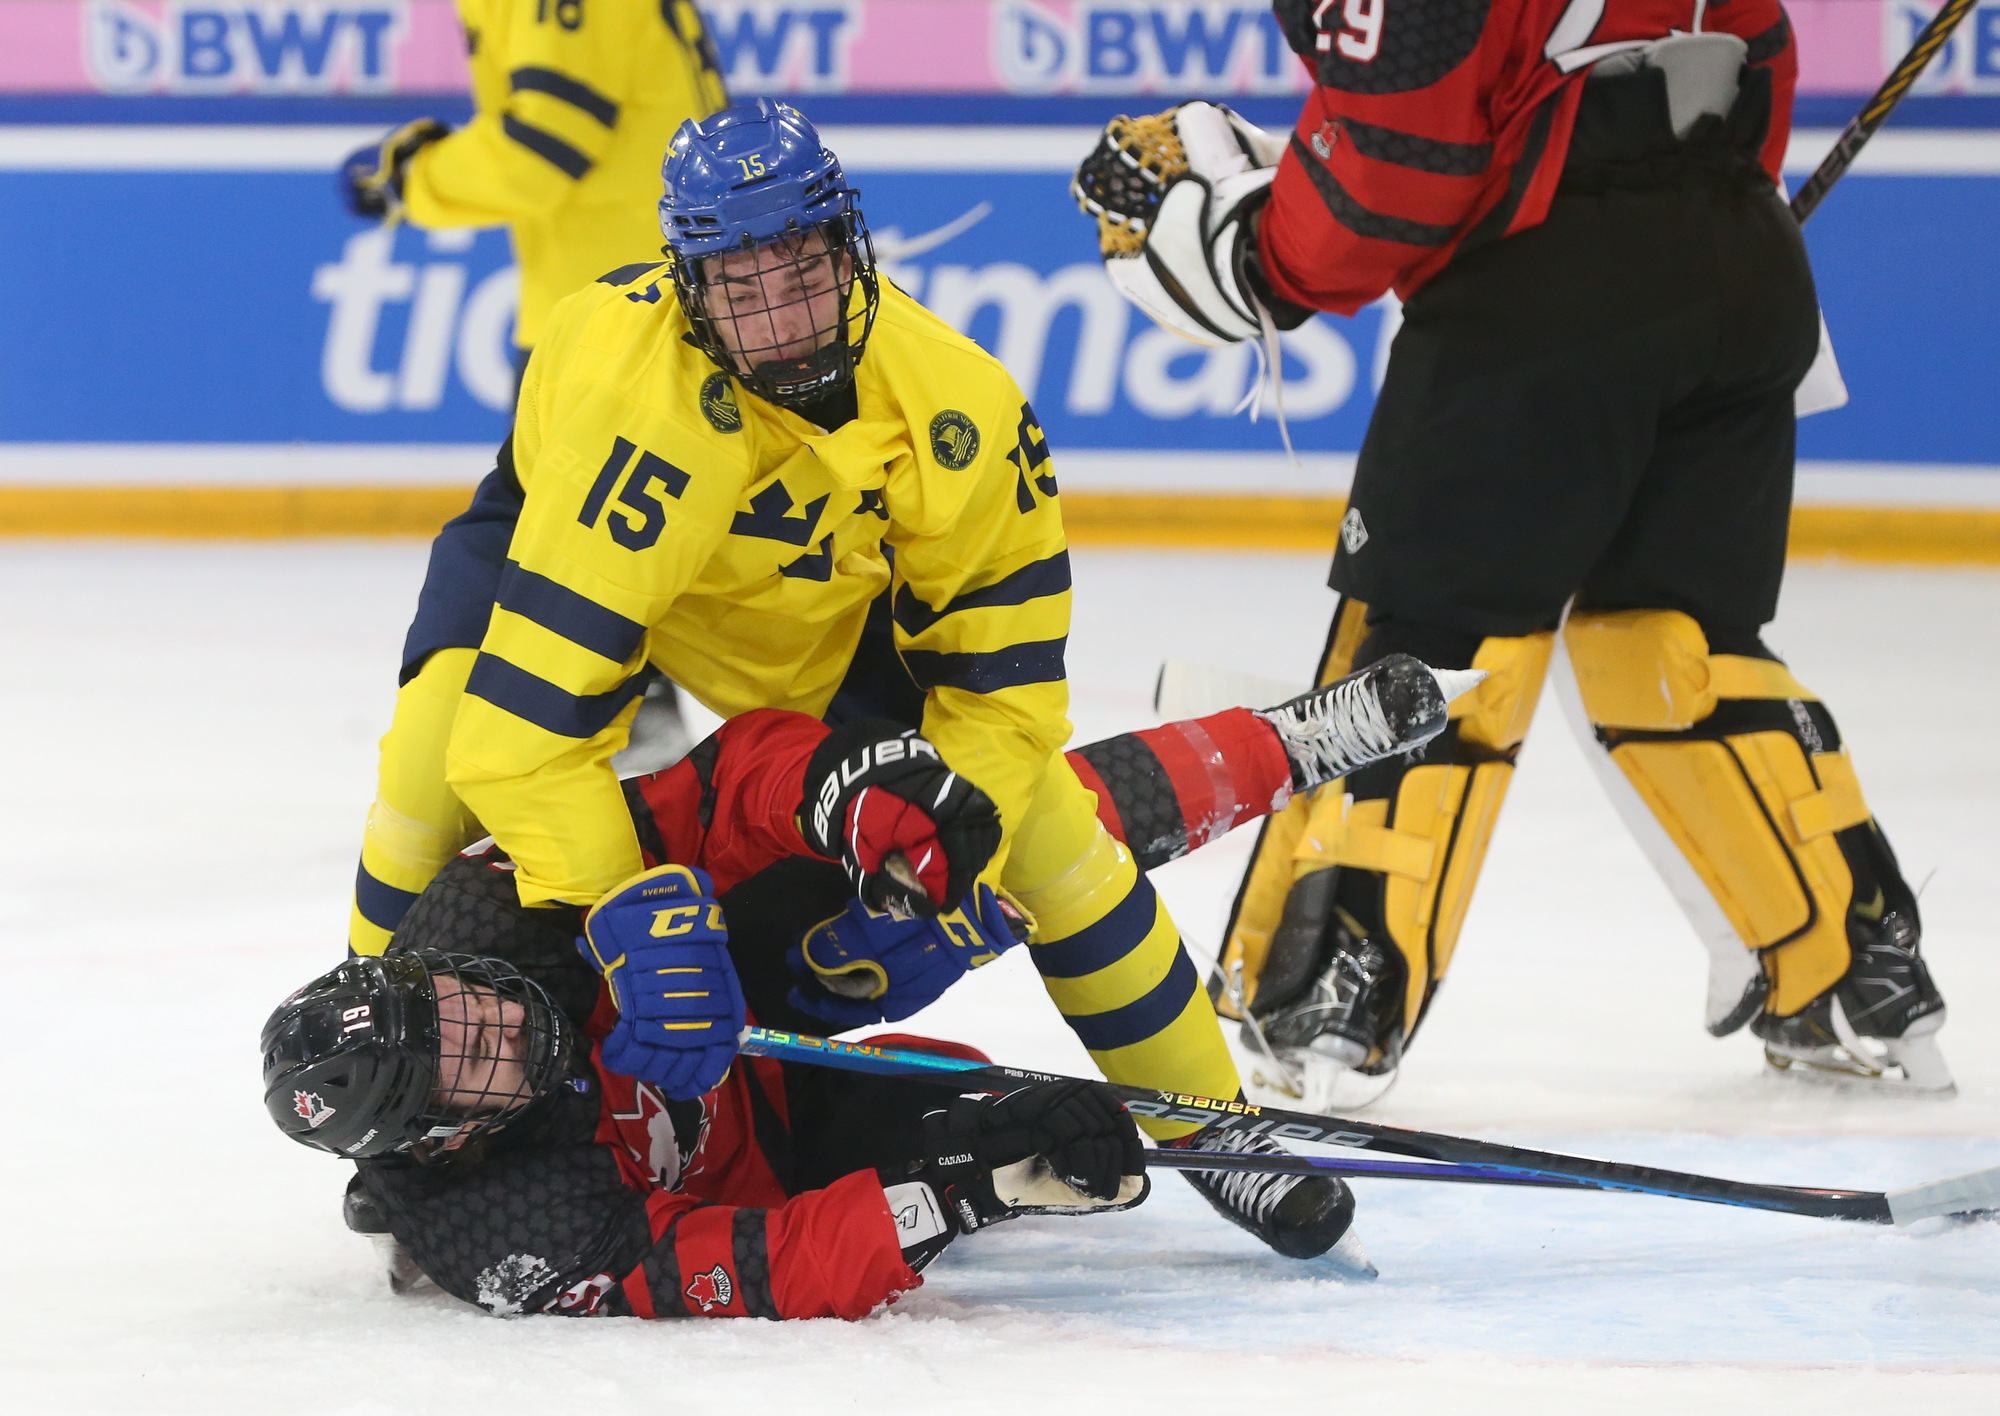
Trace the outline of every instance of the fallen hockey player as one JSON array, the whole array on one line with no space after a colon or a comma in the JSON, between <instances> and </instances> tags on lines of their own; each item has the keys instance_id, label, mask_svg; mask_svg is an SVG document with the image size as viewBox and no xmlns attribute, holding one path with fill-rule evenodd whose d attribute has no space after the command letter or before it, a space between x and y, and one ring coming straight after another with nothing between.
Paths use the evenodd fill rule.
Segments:
<instances>
[{"instance_id":1,"label":"fallen hockey player","mask_svg":"<svg viewBox=\"0 0 2000 1416\"><path fill-rule=\"evenodd\" d=\"M950 1097L927 1085L744 1059L705 1097L677 1101L604 1065L604 1040L620 1017L578 953L565 914L519 908L508 863L493 852L453 862L412 911L399 938L476 938L493 957L403 949L348 960L288 998L265 1028L268 1108L297 1140L359 1160L347 1205L350 1226L392 1237L391 1280L400 1291L425 1278L501 1317L522 1314L858 1318L920 1282L919 1271L958 1236L1023 1213L1083 1214L1133 1207L1148 1191L1136 1125L1099 1082L1036 1086L1005 1097ZM639 948L668 920L680 959L709 956L701 981L729 976L728 950L706 879L671 865L643 875L592 910L588 937L598 953Z\"/></svg>"},{"instance_id":2,"label":"fallen hockey player","mask_svg":"<svg viewBox=\"0 0 2000 1416\"><path fill-rule=\"evenodd\" d=\"M1035 1087L1002 1099L960 1097L939 1110L927 1085L738 1058L735 1041L749 1018L788 1028L847 1027L910 1016L968 972L1031 937L1034 922L1002 892L974 883L963 907L925 917L894 896L877 911L808 834L806 820L854 760L897 761L936 775L937 751L909 730L882 737L867 723L834 731L807 715L762 709L733 720L671 768L630 780L626 798L649 868L588 911L520 904L513 863L489 843L449 863L404 917L387 954L351 959L290 997L267 1024L263 1040L267 1109L294 1139L359 1162L346 1209L350 1226L389 1239L391 1278L401 1289L422 1277L499 1315L527 1312L857 1317L918 1282L917 1272L956 1236L1021 1213L1079 1214L1131 1207L1146 1194L1137 1130L1120 1106L1094 1083ZM1178 791L1145 737L1168 733L1264 746L1282 765L1262 809L1281 806L1290 789L1441 731L1446 697L1421 664L1377 666L1271 715L1240 710L1082 749L1103 763L1101 800L1150 801L1161 822L1144 854L1156 864L1190 848ZM1305 1181L1295 1176L1204 1176L1203 1193L1227 1216L1294 1257L1325 1252L1348 1231L1351 1196L1320 1226L1277 1231L1266 1219ZM881 872L893 886L907 862Z\"/></svg>"},{"instance_id":3,"label":"fallen hockey player","mask_svg":"<svg viewBox=\"0 0 2000 1416\"><path fill-rule=\"evenodd\" d=\"M387 954L351 959L285 1001L264 1030L266 1107L288 1135L362 1164L346 1208L349 1225L391 1240L391 1278L402 1287L422 1276L488 1310L858 1316L903 1289L952 1237L1019 1212L1078 1213L1137 1204L1144 1192L1132 1121L1097 1088L1035 1088L999 1102L959 1100L935 1116L920 1087L737 1058L737 1038L749 1019L789 1028L849 1027L911 1016L971 970L1034 936L1034 921L1002 891L974 882L961 908L916 913L911 893L934 822L903 805L899 850L856 884L809 822L858 763L901 763L909 777L949 781L934 747L913 731L867 722L836 729L806 715L766 709L736 717L670 768L628 779L624 799L648 869L590 909L521 904L512 862L489 842L450 862L403 917ZM1344 770L1419 745L1444 728L1447 699L1465 684L1408 659L1385 662L1267 713L1240 709L1090 745L1072 757L1096 784L1101 818L1121 841L1139 824L1139 862L1148 869ZM1285 1254L1312 1258L1345 1237L1352 1198L1341 1185L1332 1210L1306 1188L1313 1226L1273 1223L1304 1177L1202 1174L1196 1185L1220 1212ZM703 1203L732 1206L728 1224L763 1233L764 1260L744 1274L738 1244L685 1251L694 1234L735 1234L719 1219L677 1220ZM563 1196L562 1205L508 1203L515 1192ZM586 1069L576 1037L594 1042Z\"/></svg>"}]
</instances>

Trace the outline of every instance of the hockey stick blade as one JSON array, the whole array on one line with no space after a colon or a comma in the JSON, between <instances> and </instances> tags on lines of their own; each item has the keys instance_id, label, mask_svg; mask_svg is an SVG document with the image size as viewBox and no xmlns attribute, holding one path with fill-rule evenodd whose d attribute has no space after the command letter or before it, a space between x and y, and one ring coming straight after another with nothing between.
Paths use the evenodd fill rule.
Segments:
<instances>
[{"instance_id":1,"label":"hockey stick blade","mask_svg":"<svg viewBox=\"0 0 2000 1416\"><path fill-rule=\"evenodd\" d=\"M1396 1178L1439 1179L1635 1193L1820 1218L1902 1225L1939 1214L1975 1213L2000 1203L2000 1170L1900 1190L1900 1207L1882 1192L1767 1185L1528 1149L1474 1139L1126 1085L1107 1084L1134 1115L1206 1129L1247 1131L1274 1139L1318 1143L1436 1162L1455 1168L1452 1176L1422 1165L1394 1173ZM1075 1078L923 1052L751 1027L741 1034L740 1049L748 1055L883 1074L923 1077L947 1085L996 1091ZM1216 1153L1189 1152L1203 1157L1200 1166L1174 1168L1231 1169Z\"/></svg>"},{"instance_id":2,"label":"hockey stick blade","mask_svg":"<svg viewBox=\"0 0 2000 1416\"><path fill-rule=\"evenodd\" d=\"M1156 680L1154 703L1155 713L1166 721L1203 717L1235 707L1261 707L1285 702L1308 690L1281 680L1179 659L1164 660Z\"/></svg>"},{"instance_id":3,"label":"hockey stick blade","mask_svg":"<svg viewBox=\"0 0 2000 1416\"><path fill-rule=\"evenodd\" d=\"M1888 1192L1885 1197L1892 1221L1900 1227L1922 1219L1952 1215L1979 1215L2000 1211L2000 1167Z\"/></svg>"}]
</instances>

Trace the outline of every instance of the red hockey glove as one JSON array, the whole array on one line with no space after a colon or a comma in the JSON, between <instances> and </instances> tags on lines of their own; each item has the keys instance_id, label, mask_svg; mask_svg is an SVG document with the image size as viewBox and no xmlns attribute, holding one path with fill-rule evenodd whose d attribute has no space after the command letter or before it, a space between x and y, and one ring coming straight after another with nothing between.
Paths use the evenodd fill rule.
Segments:
<instances>
[{"instance_id":1,"label":"red hockey glove","mask_svg":"<svg viewBox=\"0 0 2000 1416\"><path fill-rule=\"evenodd\" d=\"M905 916L930 916L957 906L999 846L1002 833L997 810L985 793L946 766L933 745L914 732L879 719L837 728L817 747L806 769L800 828L808 846L845 867L861 899L871 908Z\"/></svg>"}]
</instances>

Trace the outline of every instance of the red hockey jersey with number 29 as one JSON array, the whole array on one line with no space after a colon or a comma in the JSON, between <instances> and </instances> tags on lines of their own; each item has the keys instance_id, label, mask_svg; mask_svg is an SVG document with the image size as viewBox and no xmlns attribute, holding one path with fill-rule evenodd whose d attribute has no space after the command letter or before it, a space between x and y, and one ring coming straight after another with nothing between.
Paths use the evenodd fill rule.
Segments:
<instances>
[{"instance_id":1,"label":"red hockey jersey with number 29","mask_svg":"<svg viewBox=\"0 0 2000 1416\"><path fill-rule=\"evenodd\" d=\"M1696 30L1734 34L1747 41L1749 62L1771 69L1774 113L1761 160L1775 180L1788 139L1797 65L1791 26L1777 0L1418 0L1279 0L1274 9L1290 43L1317 78L1278 172L1259 229L1261 269L1277 295L1299 305L1348 315L1392 289L1406 298L1461 251L1531 228L1545 218L1564 164L1586 70L1605 46Z\"/></svg>"}]
</instances>

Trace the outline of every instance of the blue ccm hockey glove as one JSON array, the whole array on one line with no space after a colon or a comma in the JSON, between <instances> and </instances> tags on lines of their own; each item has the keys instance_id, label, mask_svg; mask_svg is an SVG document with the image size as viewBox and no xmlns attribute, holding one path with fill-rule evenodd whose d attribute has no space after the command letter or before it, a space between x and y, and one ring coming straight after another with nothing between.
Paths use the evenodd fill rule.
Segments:
<instances>
[{"instance_id":1,"label":"blue ccm hockey glove","mask_svg":"<svg viewBox=\"0 0 2000 1416\"><path fill-rule=\"evenodd\" d=\"M933 917L902 920L872 911L858 898L844 912L816 926L787 957L800 982L789 994L789 1003L843 1029L909 1017L934 1000L966 973L1028 938L1033 922L1015 902L978 883L961 907Z\"/></svg>"},{"instance_id":2,"label":"blue ccm hockey glove","mask_svg":"<svg viewBox=\"0 0 2000 1416\"><path fill-rule=\"evenodd\" d=\"M578 948L586 960L604 974L620 1018L603 1043L602 1061L611 1070L657 1086L669 1099L688 1100L701 1096L722 1081L735 1055L747 1012L729 950L723 917L705 872L668 864L637 875L604 897L588 912Z\"/></svg>"}]
</instances>

